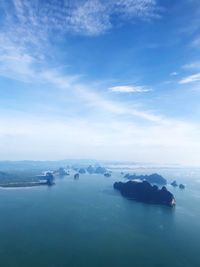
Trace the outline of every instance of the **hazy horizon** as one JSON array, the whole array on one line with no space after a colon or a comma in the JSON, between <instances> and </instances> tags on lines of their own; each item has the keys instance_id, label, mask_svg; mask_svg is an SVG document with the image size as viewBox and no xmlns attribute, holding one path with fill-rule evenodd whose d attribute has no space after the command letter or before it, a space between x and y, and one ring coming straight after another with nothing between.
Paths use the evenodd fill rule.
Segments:
<instances>
[{"instance_id":1,"label":"hazy horizon","mask_svg":"<svg viewBox=\"0 0 200 267\"><path fill-rule=\"evenodd\" d=\"M43 163L47 162L52 163L60 163L60 166L65 166L62 164L77 164L81 166L82 164L85 165L93 165L98 164L104 166L104 165L108 166L112 165L113 166L122 166L121 169L124 166L128 166L136 168L142 168L140 167L148 168L155 167L178 168L200 168L200 165L186 165L173 162L169 163L165 163L138 161L118 160L113 159L109 159L81 158L65 158L61 159L24 159L12 160L6 159L0 160L0 163L6 163L10 164L19 163Z\"/></svg>"}]
</instances>

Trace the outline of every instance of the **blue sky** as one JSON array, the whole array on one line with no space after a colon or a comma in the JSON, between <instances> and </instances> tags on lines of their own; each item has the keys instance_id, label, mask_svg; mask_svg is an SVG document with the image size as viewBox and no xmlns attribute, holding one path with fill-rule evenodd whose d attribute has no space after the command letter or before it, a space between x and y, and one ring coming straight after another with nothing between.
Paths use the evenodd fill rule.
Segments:
<instances>
[{"instance_id":1,"label":"blue sky","mask_svg":"<svg viewBox=\"0 0 200 267\"><path fill-rule=\"evenodd\" d=\"M169 1L149 0L51 0L47 1L9 0L2 0L0 6L0 159L18 160L23 159L37 159L90 158L112 160L125 160L160 163L177 163L187 165L199 165L200 161L200 39L200 3L196 0Z\"/></svg>"}]
</instances>

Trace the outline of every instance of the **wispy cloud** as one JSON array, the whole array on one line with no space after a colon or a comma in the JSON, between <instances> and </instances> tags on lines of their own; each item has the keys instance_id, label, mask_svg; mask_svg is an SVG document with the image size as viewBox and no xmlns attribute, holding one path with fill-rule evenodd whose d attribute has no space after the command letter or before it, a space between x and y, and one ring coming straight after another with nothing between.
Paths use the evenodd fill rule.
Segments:
<instances>
[{"instance_id":1,"label":"wispy cloud","mask_svg":"<svg viewBox=\"0 0 200 267\"><path fill-rule=\"evenodd\" d=\"M69 30L69 27L77 32L79 31L87 33L96 34L102 33L109 27L114 27L111 23L111 15L118 12L121 16L126 14L129 17L147 17L152 17L156 10L156 1L152 0L122 1L111 1L106 2L97 0L93 1L75 1L71 2L55 1L50 2L51 4L44 2L39 7L37 2L34 3L26 0L14 0L10 2L14 9L13 14L9 14L8 10L5 10L6 17L5 28L0 34L0 74L7 77L35 84L42 84L46 83L58 89L64 89L72 91L76 94L77 99L81 99L87 105L96 109L103 110L111 114L123 116L130 116L152 122L157 123L161 121L160 117L147 110L134 107L128 107L110 99L107 99L89 84L82 83L80 79L79 75L69 75L60 71L53 69L48 66L48 59L51 55L51 49L48 35L50 30L56 27L62 31ZM124 92L137 93L146 92L150 90L141 86L117 86L112 88L112 92Z\"/></svg>"},{"instance_id":2,"label":"wispy cloud","mask_svg":"<svg viewBox=\"0 0 200 267\"><path fill-rule=\"evenodd\" d=\"M107 99L98 93L93 90L89 89L88 90L88 86L78 85L76 87L78 94L81 98L86 100L88 105L92 106L99 109L110 113L119 116L125 116L133 119L136 118L142 119L145 121L155 123L167 123L167 120L161 116L157 114L155 114L151 111L144 109L139 109L133 105L123 104L123 103Z\"/></svg>"},{"instance_id":3,"label":"wispy cloud","mask_svg":"<svg viewBox=\"0 0 200 267\"><path fill-rule=\"evenodd\" d=\"M45 67L37 69L35 65L38 65L38 60L29 54L27 54L25 49L20 49L10 45L7 49L5 54L0 54L0 74L10 78L20 80L24 82L28 82L34 84L48 84L52 86L56 89L68 90L73 91L77 98L86 103L86 105L105 112L109 112L111 114L119 116L130 116L134 118L139 118L151 122L158 123L162 121L161 117L152 113L151 111L143 110L139 109L135 107L130 107L126 106L121 103L111 100L107 99L97 92L96 88L91 85L81 82L79 75L67 75L58 70ZM146 92L150 90L145 88L141 86L123 86L119 87L112 87L112 92L129 92L133 93L140 92Z\"/></svg>"},{"instance_id":4,"label":"wispy cloud","mask_svg":"<svg viewBox=\"0 0 200 267\"><path fill-rule=\"evenodd\" d=\"M64 1L60 0L44 1L12 0L4 1L0 4L0 10L4 16L4 21L1 28L0 37L0 73L5 76L9 75L17 79L27 76L30 80L34 67L45 65L46 61L54 57L52 51L50 38L52 37L52 32L55 36L55 29L60 38L71 32L78 34L91 35L98 35L103 33L115 26L115 23L111 20L114 14L118 15L120 20L133 20L136 18L144 19L156 17L158 12L156 0L139 0L135 1L127 0L120 0L116 1L112 0L107 1L95 0L86 0Z\"/></svg>"},{"instance_id":5,"label":"wispy cloud","mask_svg":"<svg viewBox=\"0 0 200 267\"><path fill-rule=\"evenodd\" d=\"M178 72L174 72L176 71L172 72L171 71L170 76L177 76L178 74Z\"/></svg>"},{"instance_id":6,"label":"wispy cloud","mask_svg":"<svg viewBox=\"0 0 200 267\"><path fill-rule=\"evenodd\" d=\"M190 63L189 63L182 66L182 68L187 70L200 69L200 61L195 61Z\"/></svg>"},{"instance_id":7,"label":"wispy cloud","mask_svg":"<svg viewBox=\"0 0 200 267\"><path fill-rule=\"evenodd\" d=\"M200 48L200 37L199 36L195 38L191 43L191 47Z\"/></svg>"},{"instance_id":8,"label":"wispy cloud","mask_svg":"<svg viewBox=\"0 0 200 267\"><path fill-rule=\"evenodd\" d=\"M135 1L129 0L117 0L119 1L111 0L107 1L93 0L88 0L83 2L83 4L78 4L76 8L73 8L71 15L70 13L69 27L76 32L92 35L97 35L105 32L114 26L112 19L112 16L117 14L120 17L127 20L134 20L135 18L144 19L150 19L154 18L159 17L158 13L157 4L155 0L139 0Z\"/></svg>"},{"instance_id":9,"label":"wispy cloud","mask_svg":"<svg viewBox=\"0 0 200 267\"><path fill-rule=\"evenodd\" d=\"M81 4L80 3L75 7L77 8L73 8L71 13L69 17L68 25L69 29L75 32L75 33L93 35L97 35L105 32L112 27L112 24L110 20L110 8L108 9L107 5L106 5L100 1L96 0L91 1L91 0L87 1L83 1L85 2Z\"/></svg>"},{"instance_id":10,"label":"wispy cloud","mask_svg":"<svg viewBox=\"0 0 200 267\"><path fill-rule=\"evenodd\" d=\"M120 93L140 93L152 91L152 89L149 89L142 86L138 86L134 85L130 86L124 85L120 85L122 86L118 86L110 87L109 90L113 92Z\"/></svg>"},{"instance_id":11,"label":"wispy cloud","mask_svg":"<svg viewBox=\"0 0 200 267\"><path fill-rule=\"evenodd\" d=\"M184 84L193 83L199 81L200 81L200 73L195 73L197 74L190 75L184 78L179 81L179 84Z\"/></svg>"},{"instance_id":12,"label":"wispy cloud","mask_svg":"<svg viewBox=\"0 0 200 267\"><path fill-rule=\"evenodd\" d=\"M138 0L134 1L130 0L110 0L106 1L100 0L85 0L63 1L61 0L43 1L13 0L9 0L1 6L4 10L3 11L6 15L7 20L13 20L17 23L21 24L21 29L26 31L26 27L31 25L27 34L34 39L38 36L45 38L48 31L54 29L64 32L72 32L85 35L98 35L104 33L111 28L115 26L114 22L112 19L114 15L118 15L122 23L124 20L130 20L141 19L148 20L159 17L159 11L156 0ZM32 33L36 28L38 32L36 37ZM12 15L11 11L11 7L13 7L14 11Z\"/></svg>"}]
</instances>

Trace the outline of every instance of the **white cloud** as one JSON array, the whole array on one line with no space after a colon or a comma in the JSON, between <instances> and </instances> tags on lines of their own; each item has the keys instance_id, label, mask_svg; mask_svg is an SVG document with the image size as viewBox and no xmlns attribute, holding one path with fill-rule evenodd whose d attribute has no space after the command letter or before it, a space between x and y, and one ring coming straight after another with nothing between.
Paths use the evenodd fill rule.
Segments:
<instances>
[{"instance_id":1,"label":"white cloud","mask_svg":"<svg viewBox=\"0 0 200 267\"><path fill-rule=\"evenodd\" d=\"M197 37L192 41L191 46L193 47L200 48L200 37Z\"/></svg>"},{"instance_id":2,"label":"white cloud","mask_svg":"<svg viewBox=\"0 0 200 267\"><path fill-rule=\"evenodd\" d=\"M177 76L178 74L178 72L173 72L169 74L171 75L169 76Z\"/></svg>"},{"instance_id":3,"label":"white cloud","mask_svg":"<svg viewBox=\"0 0 200 267\"><path fill-rule=\"evenodd\" d=\"M111 0L106 1L96 0L86 0L80 6L80 2L70 15L69 27L76 32L92 35L97 35L105 32L114 26L112 20L112 15L117 15L128 20L132 20L136 18L145 19L149 19L153 18L158 17L157 9L157 5L155 0L138 0L134 1L130 0L117 0L119 1Z\"/></svg>"},{"instance_id":4,"label":"white cloud","mask_svg":"<svg viewBox=\"0 0 200 267\"><path fill-rule=\"evenodd\" d=\"M135 107L129 107L122 104L105 98L99 93L95 92L95 88L91 88L91 86L83 84L80 80L80 77L77 75L68 75L64 74L57 70L41 67L40 61L35 57L31 54L31 50L27 49L27 47L23 45L17 47L14 42L10 39L2 35L0 39L0 74L10 78L19 80L35 84L40 83L46 83L51 85L58 89L66 89L72 91L76 94L76 98L81 100L85 102L88 106L98 109L103 110L112 114L120 116L131 116L134 118L138 118L152 122L157 123L163 120L158 116L149 111L139 109ZM113 92L129 92L133 93L140 92L146 92L150 90L141 86L120 86L116 87L111 88ZM38 71L38 65L40 66Z\"/></svg>"},{"instance_id":5,"label":"white cloud","mask_svg":"<svg viewBox=\"0 0 200 267\"><path fill-rule=\"evenodd\" d=\"M98 35L103 33L115 26L112 17L117 14L121 23L124 19L129 20L133 20L138 18L147 20L158 17L157 1L155 0L110 0L106 1L100 0L83 0L65 1L59 0L50 2L46 1L11 0L8 0L5 4L0 6L7 15L8 22L18 22L21 26L21 31L22 29L27 33L23 36L28 36L36 40L38 36L46 38L49 30L55 29L64 32L69 31L85 35ZM12 14L9 3L12 3L14 8L14 14ZM31 34L37 30L37 35ZM25 30L29 27L29 31Z\"/></svg>"},{"instance_id":6,"label":"white cloud","mask_svg":"<svg viewBox=\"0 0 200 267\"><path fill-rule=\"evenodd\" d=\"M139 93L153 91L150 89L148 89L142 86L131 86L121 85L123 86L118 86L110 87L109 90L113 92L122 93Z\"/></svg>"},{"instance_id":7,"label":"white cloud","mask_svg":"<svg viewBox=\"0 0 200 267\"><path fill-rule=\"evenodd\" d=\"M74 9L73 9L70 15L69 24L69 28L75 32L80 33L85 33L91 35L97 35L102 33L106 31L110 28L112 27L110 20L110 17L109 10L107 10L106 5L102 3L98 0L89 0L91 1L86 1L85 0L83 4L76 5L78 6Z\"/></svg>"},{"instance_id":8,"label":"white cloud","mask_svg":"<svg viewBox=\"0 0 200 267\"><path fill-rule=\"evenodd\" d=\"M0 10L5 16L4 22L1 28L0 37L0 74L18 79L24 79L30 80L32 75L38 64L45 63L46 59L55 57L51 50L49 36L55 28L60 35L64 34L70 31L82 34L91 35L97 35L103 33L114 26L111 19L113 14L117 14L120 16L127 16L127 19L151 17L156 14L156 9L157 5L155 0L139 0L135 1L123 0L113 1L115 0L102 1L98 0L54 1L47 2L23 0L8 0L0 4Z\"/></svg>"},{"instance_id":9,"label":"white cloud","mask_svg":"<svg viewBox=\"0 0 200 267\"><path fill-rule=\"evenodd\" d=\"M190 63L189 63L182 66L183 69L189 69L187 70L194 69L200 69L200 61L195 61Z\"/></svg>"},{"instance_id":10,"label":"white cloud","mask_svg":"<svg viewBox=\"0 0 200 267\"><path fill-rule=\"evenodd\" d=\"M119 0L117 1L113 1L114 4L115 2L116 8L116 12L127 15L127 16L134 17L148 18L155 17L159 17L159 16L157 12L157 1L155 0L134 0L136 1L128 0Z\"/></svg>"},{"instance_id":11,"label":"white cloud","mask_svg":"<svg viewBox=\"0 0 200 267\"><path fill-rule=\"evenodd\" d=\"M179 83L182 84L194 83L195 82L200 81L200 73L195 73L197 74L190 75L180 80Z\"/></svg>"}]
</instances>

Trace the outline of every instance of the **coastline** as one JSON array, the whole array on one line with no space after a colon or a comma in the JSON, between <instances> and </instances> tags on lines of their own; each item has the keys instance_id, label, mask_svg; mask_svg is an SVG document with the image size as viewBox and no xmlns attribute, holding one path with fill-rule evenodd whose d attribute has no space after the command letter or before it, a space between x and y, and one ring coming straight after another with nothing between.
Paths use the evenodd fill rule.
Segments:
<instances>
[{"instance_id":1,"label":"coastline","mask_svg":"<svg viewBox=\"0 0 200 267\"><path fill-rule=\"evenodd\" d=\"M39 182L24 182L14 183L0 184L0 188L2 189L6 189L21 188L29 188L41 186L45 185L49 185L47 183L47 181L41 182L41 181Z\"/></svg>"}]
</instances>

